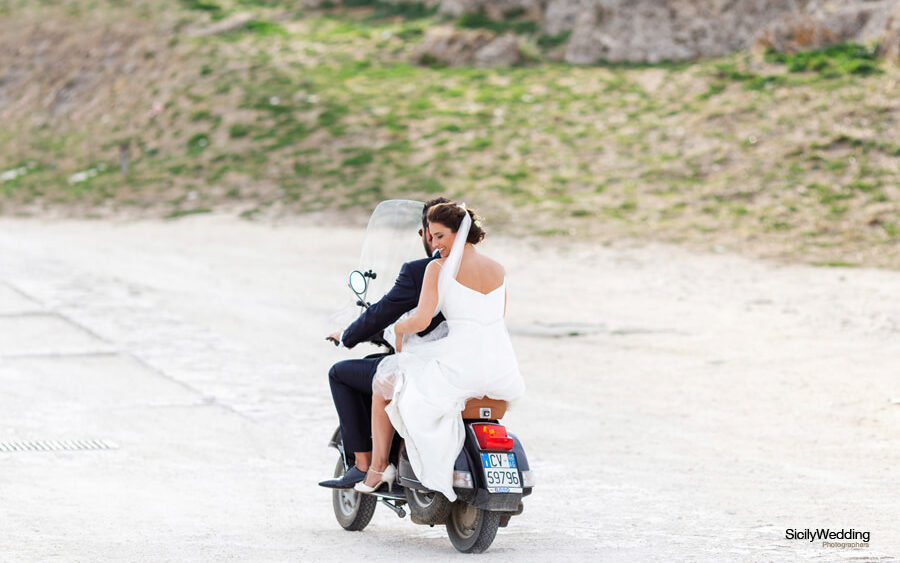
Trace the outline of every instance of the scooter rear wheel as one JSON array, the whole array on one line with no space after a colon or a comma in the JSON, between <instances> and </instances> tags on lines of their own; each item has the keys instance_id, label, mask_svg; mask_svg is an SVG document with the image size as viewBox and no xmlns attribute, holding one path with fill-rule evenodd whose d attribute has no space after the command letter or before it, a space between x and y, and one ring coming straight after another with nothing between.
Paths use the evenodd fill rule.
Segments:
<instances>
[{"instance_id":1,"label":"scooter rear wheel","mask_svg":"<svg viewBox=\"0 0 900 563\"><path fill-rule=\"evenodd\" d=\"M336 518L341 526L347 531L361 531L368 525L374 513L377 503L377 499L370 495L361 494L352 489L333 489L333 507ZM343 476L345 472L343 461L339 456L334 473L335 478Z\"/></svg>"},{"instance_id":2,"label":"scooter rear wheel","mask_svg":"<svg viewBox=\"0 0 900 563\"><path fill-rule=\"evenodd\" d=\"M458 551L466 553L482 553L492 544L499 526L500 516L499 512L486 511L457 500L453 505L446 522L446 528L450 541Z\"/></svg>"}]
</instances>

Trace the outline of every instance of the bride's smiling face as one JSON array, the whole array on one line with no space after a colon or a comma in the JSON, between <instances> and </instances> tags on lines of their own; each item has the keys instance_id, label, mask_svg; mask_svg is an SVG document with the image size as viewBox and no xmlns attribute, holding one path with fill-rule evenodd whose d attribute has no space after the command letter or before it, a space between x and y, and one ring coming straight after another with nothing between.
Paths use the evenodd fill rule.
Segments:
<instances>
[{"instance_id":1,"label":"bride's smiling face","mask_svg":"<svg viewBox=\"0 0 900 563\"><path fill-rule=\"evenodd\" d=\"M435 222L429 222L429 230L432 236L432 249L440 251L441 258L446 258L449 254L456 237L456 233L453 233L449 227L441 223Z\"/></svg>"}]
</instances>

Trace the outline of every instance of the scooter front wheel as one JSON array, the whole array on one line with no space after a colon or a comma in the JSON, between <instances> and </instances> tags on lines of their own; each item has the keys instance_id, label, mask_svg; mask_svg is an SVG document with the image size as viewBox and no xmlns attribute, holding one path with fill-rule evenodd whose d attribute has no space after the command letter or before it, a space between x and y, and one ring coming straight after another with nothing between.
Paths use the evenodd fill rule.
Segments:
<instances>
[{"instance_id":1,"label":"scooter front wheel","mask_svg":"<svg viewBox=\"0 0 900 563\"><path fill-rule=\"evenodd\" d=\"M499 527L500 513L480 509L458 500L453 505L446 522L446 528L450 541L458 551L466 553L483 553L492 543Z\"/></svg>"},{"instance_id":2,"label":"scooter front wheel","mask_svg":"<svg viewBox=\"0 0 900 563\"><path fill-rule=\"evenodd\" d=\"M361 494L352 489L333 489L333 507L336 518L341 526L347 531L361 531L368 525L374 513L378 501L374 496ZM339 456L333 477L338 478L344 475L345 471L343 460Z\"/></svg>"}]
</instances>

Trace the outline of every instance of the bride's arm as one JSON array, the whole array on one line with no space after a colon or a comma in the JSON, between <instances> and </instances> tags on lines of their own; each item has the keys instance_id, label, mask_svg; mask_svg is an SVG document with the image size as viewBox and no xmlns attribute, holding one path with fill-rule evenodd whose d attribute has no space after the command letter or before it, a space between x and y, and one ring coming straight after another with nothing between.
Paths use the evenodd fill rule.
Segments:
<instances>
[{"instance_id":1,"label":"bride's arm","mask_svg":"<svg viewBox=\"0 0 900 563\"><path fill-rule=\"evenodd\" d=\"M413 315L397 323L394 328L396 334L418 333L429 326L436 310L438 301L438 292L437 285L440 269L440 264L433 260L427 267L424 275L422 288L419 299L416 311Z\"/></svg>"}]
</instances>

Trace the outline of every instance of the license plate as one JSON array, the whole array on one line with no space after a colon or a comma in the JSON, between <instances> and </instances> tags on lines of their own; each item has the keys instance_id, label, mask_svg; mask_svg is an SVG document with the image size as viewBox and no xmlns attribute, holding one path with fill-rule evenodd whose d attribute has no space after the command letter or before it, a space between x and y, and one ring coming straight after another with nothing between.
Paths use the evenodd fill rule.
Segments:
<instances>
[{"instance_id":1,"label":"license plate","mask_svg":"<svg viewBox=\"0 0 900 563\"><path fill-rule=\"evenodd\" d=\"M492 493L518 493L522 492L522 485L516 461L515 454L509 453L481 453L481 458L485 476L488 491Z\"/></svg>"}]
</instances>

